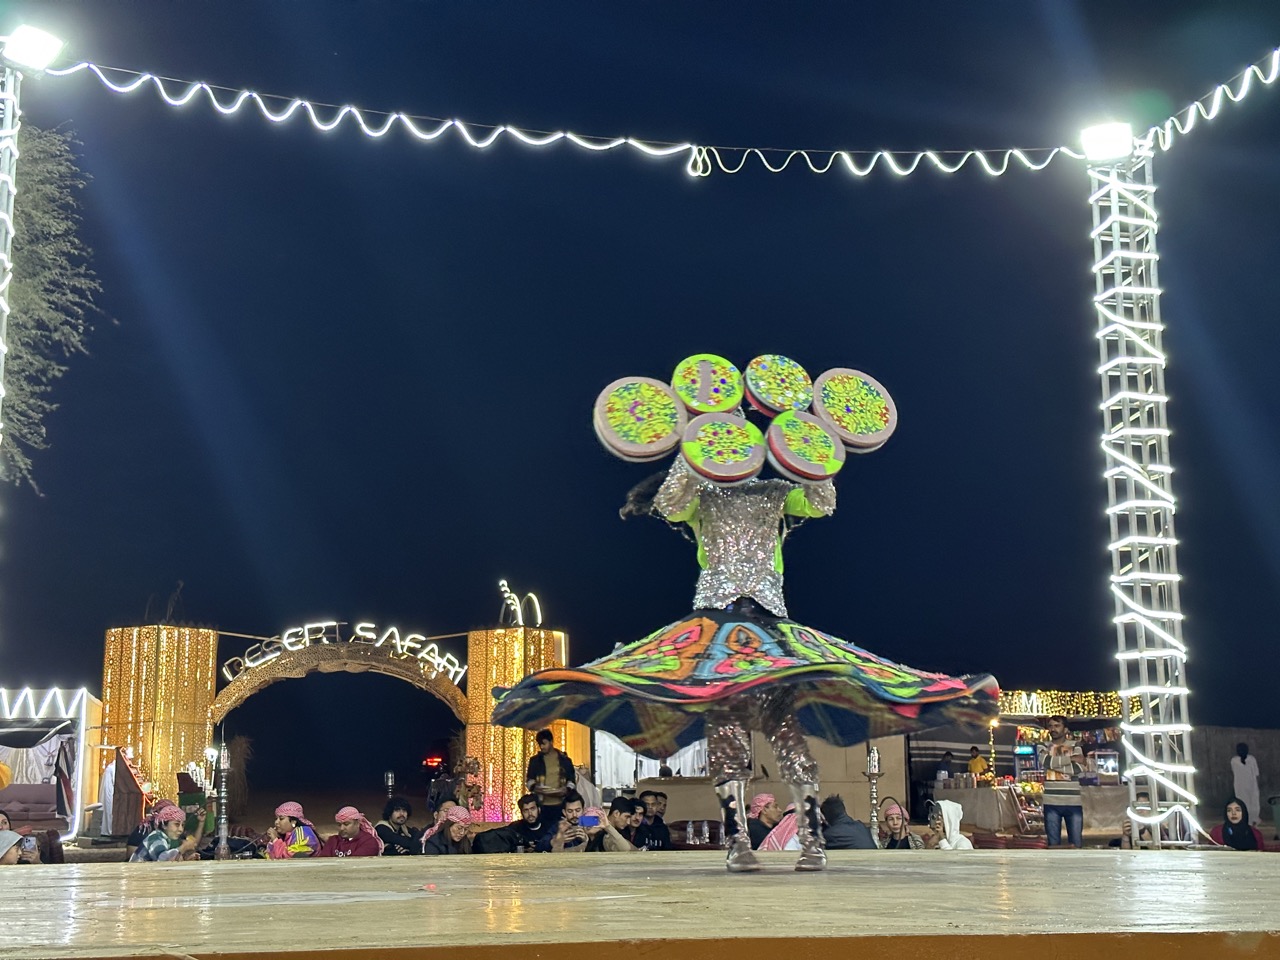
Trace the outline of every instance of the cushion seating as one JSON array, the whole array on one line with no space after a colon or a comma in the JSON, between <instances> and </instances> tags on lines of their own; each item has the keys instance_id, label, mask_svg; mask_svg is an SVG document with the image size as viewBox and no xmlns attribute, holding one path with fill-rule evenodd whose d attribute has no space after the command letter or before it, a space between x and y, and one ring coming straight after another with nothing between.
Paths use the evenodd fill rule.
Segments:
<instances>
[{"instance_id":1,"label":"cushion seating","mask_svg":"<svg viewBox=\"0 0 1280 960\"><path fill-rule=\"evenodd\" d=\"M35 830L51 830L65 831L68 827L67 819L58 813L56 795L57 785L52 783L36 784L13 784L0 791L0 808L9 818L14 827L27 826Z\"/></svg>"}]
</instances>

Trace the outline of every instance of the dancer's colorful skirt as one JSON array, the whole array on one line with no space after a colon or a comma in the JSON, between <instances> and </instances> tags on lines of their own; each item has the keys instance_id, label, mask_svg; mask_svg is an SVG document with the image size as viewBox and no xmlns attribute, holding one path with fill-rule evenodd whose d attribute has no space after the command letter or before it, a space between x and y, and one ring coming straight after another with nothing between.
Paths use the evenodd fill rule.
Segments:
<instances>
[{"instance_id":1,"label":"dancer's colorful skirt","mask_svg":"<svg viewBox=\"0 0 1280 960\"><path fill-rule=\"evenodd\" d=\"M497 689L493 723L535 730L561 718L610 732L639 752L665 757L704 736L704 715L709 706L749 691L790 686L794 695L794 710L806 733L844 747L872 738L917 731L948 724L987 724L998 715L999 687L994 677L985 674L957 677L920 671L882 658L844 640L792 620L771 617L755 610L701 610L583 667L541 670L509 689Z\"/></svg>"}]
</instances>

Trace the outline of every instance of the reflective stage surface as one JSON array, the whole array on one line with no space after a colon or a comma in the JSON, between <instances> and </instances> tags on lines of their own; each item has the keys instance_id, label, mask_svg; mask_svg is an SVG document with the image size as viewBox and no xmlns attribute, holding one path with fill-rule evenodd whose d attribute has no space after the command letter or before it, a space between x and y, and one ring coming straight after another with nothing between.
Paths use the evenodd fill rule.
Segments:
<instances>
[{"instance_id":1,"label":"reflective stage surface","mask_svg":"<svg viewBox=\"0 0 1280 960\"><path fill-rule=\"evenodd\" d=\"M553 957L557 960L777 958L981 957L1006 948L1035 950L1038 960L1071 957L1280 957L1280 855L1250 853L1065 851L835 852L826 874L799 875L790 870L795 854L764 854L764 873L727 876L719 852L498 856L172 864L88 864L0 868L0 958L160 957L393 958Z\"/></svg>"}]
</instances>

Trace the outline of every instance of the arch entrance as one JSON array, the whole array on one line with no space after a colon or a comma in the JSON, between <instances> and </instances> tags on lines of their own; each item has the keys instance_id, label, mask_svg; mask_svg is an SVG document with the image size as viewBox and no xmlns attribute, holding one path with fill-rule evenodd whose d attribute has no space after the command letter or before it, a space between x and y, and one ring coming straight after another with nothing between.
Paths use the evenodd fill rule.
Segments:
<instances>
[{"instance_id":1,"label":"arch entrance","mask_svg":"<svg viewBox=\"0 0 1280 960\"><path fill-rule=\"evenodd\" d=\"M445 703L459 720L465 723L468 719L467 695L442 672L421 660L396 655L385 649L349 644L323 644L286 652L257 668L241 672L217 694L210 708L210 719L213 726L221 724L229 712L266 687L281 680L302 678L313 672L375 673L400 679L432 694Z\"/></svg>"},{"instance_id":2,"label":"arch entrance","mask_svg":"<svg viewBox=\"0 0 1280 960\"><path fill-rule=\"evenodd\" d=\"M466 727L469 803L488 820L510 819L524 787L524 771L536 749L531 732L491 725L494 687L510 687L534 671L566 665L568 637L564 632L523 624L523 615L510 615L504 608L502 627L431 638L369 623L321 622L287 629L277 637L262 640L217 666L219 637L244 637L204 628L164 625L108 629L104 652L102 745L129 749L144 789L156 796L176 796L178 772L201 772L208 780L214 774L208 750L214 746L214 729L230 712L268 685L317 673L377 673L405 681L443 701ZM562 721L551 725L557 746L583 761L591 751L588 729ZM465 661L437 645L436 641L459 642L466 637Z\"/></svg>"}]
</instances>

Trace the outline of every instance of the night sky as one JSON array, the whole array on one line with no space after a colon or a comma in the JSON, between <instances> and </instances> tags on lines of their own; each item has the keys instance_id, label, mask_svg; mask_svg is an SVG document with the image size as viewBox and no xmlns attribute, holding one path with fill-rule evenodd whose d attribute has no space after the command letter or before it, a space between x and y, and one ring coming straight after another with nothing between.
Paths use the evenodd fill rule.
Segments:
<instances>
[{"instance_id":1,"label":"night sky","mask_svg":"<svg viewBox=\"0 0 1280 960\"><path fill-rule=\"evenodd\" d=\"M23 487L0 490L0 684L100 684L102 631L162 615L177 581L185 583L174 618L262 636L310 619L370 620L437 635L496 623L499 577L537 595L582 662L687 612L696 571L692 548L657 521L618 521L625 490L652 471L607 456L590 429L591 402L606 383L627 374L665 378L685 355L714 351L742 365L761 352L786 353L812 372L854 365L885 383L902 419L889 445L843 470L837 515L805 525L787 544L787 594L793 616L915 666L957 673L991 671L1007 688L1110 689L1117 683L1101 469L1087 180L1081 163L1061 158L1041 172L816 176L801 168L688 178L681 160L502 143L478 152L451 135L426 146L399 132L374 142L348 124L326 135L302 120L273 126L254 111L224 118L202 101L174 110L151 91L120 97L85 74L28 81L22 102L31 123L72 128L89 182L82 212L104 291L89 350L57 387L49 450L35 460L43 497ZM24 19L70 38L69 58L333 103L536 128L737 146L940 149L1060 146L1098 118L1159 122L1280 44L1280 4L1259 2L893 4L405 2L114 3L0 3L4 28ZM1276 252L1280 245L1280 84L1260 90L1156 159L1175 487L1193 722L1268 726L1280 598L1280 472ZM354 776L412 762L453 724L432 696L385 678L339 675L278 684L230 715L228 729L255 737L263 780L281 772L284 746L321 759L343 754ZM223 639L223 658L248 642Z\"/></svg>"}]
</instances>

